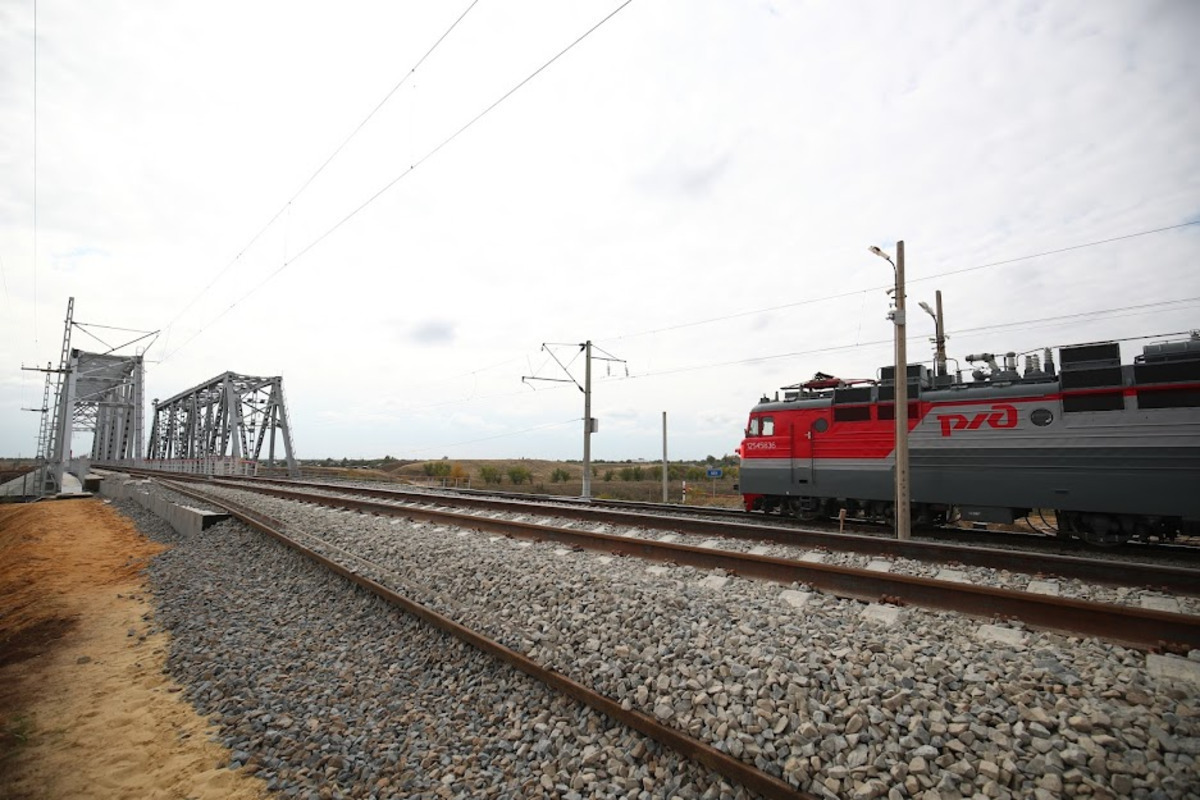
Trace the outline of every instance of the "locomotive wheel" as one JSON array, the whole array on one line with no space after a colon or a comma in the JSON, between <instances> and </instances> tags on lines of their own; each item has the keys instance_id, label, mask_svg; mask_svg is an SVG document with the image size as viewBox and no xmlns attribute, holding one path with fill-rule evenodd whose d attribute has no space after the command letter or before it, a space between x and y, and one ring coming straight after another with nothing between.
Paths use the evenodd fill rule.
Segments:
<instances>
[{"instance_id":1,"label":"locomotive wheel","mask_svg":"<svg viewBox=\"0 0 1200 800\"><path fill-rule=\"evenodd\" d=\"M813 521L821 518L821 505L820 501L813 498L801 497L792 498L789 504L789 510L791 515L798 520L803 521Z\"/></svg>"},{"instance_id":2,"label":"locomotive wheel","mask_svg":"<svg viewBox=\"0 0 1200 800\"><path fill-rule=\"evenodd\" d=\"M1126 530L1120 518L1114 515L1098 513L1081 513L1063 512L1059 518L1061 526L1065 521L1071 533L1091 545L1099 547L1114 547L1128 542L1132 537L1132 531Z\"/></svg>"}]
</instances>

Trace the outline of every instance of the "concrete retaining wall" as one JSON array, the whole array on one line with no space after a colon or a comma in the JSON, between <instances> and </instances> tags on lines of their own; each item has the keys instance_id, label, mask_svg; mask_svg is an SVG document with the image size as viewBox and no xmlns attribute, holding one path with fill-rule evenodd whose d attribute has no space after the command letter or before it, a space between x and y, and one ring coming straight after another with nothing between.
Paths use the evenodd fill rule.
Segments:
<instances>
[{"instance_id":1,"label":"concrete retaining wall","mask_svg":"<svg viewBox=\"0 0 1200 800\"><path fill-rule=\"evenodd\" d=\"M130 478L129 476L109 474L101 480L99 490L102 496L113 499L132 499L144 508L170 524L175 531L182 535L198 534L213 524L229 517L228 513L206 511L172 502L149 489L150 481Z\"/></svg>"}]
</instances>

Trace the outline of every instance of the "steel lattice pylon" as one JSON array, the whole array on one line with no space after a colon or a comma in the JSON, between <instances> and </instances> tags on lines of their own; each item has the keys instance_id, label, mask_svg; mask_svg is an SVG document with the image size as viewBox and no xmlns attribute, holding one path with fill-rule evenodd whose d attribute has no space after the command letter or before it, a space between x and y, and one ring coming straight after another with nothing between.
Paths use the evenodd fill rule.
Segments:
<instances>
[{"instance_id":1,"label":"steel lattice pylon","mask_svg":"<svg viewBox=\"0 0 1200 800\"><path fill-rule=\"evenodd\" d=\"M73 321L74 298L70 297L68 303L59 365L56 370L47 365L45 391L42 407L42 419L39 435L38 450L40 462L39 492L43 494L60 492L62 488L62 477L70 450L70 442L72 413L66 401L66 391L68 387L70 344ZM54 406L48 403L52 383L54 387Z\"/></svg>"},{"instance_id":2,"label":"steel lattice pylon","mask_svg":"<svg viewBox=\"0 0 1200 800\"><path fill-rule=\"evenodd\" d=\"M39 491L43 494L59 493L63 488L63 475L72 456L71 443L73 432L89 431L94 434L90 455L96 461L135 461L143 449L144 372L142 355L122 356L113 353L153 334L145 334L132 342L114 347L103 353L92 353L71 347L72 330L77 327L107 345L73 318L74 298L68 301L60 363L57 369L47 365L38 448L40 466ZM49 402L53 383L54 404Z\"/></svg>"},{"instance_id":3,"label":"steel lattice pylon","mask_svg":"<svg viewBox=\"0 0 1200 800\"><path fill-rule=\"evenodd\" d=\"M294 458L288 417L281 376L257 377L227 372L218 377L161 402L155 401L148 459L162 461L179 460L192 463L195 471L208 472L213 465L226 459L260 461L265 446L268 466L276 463L277 432L281 440L289 476L297 477L299 472Z\"/></svg>"}]
</instances>

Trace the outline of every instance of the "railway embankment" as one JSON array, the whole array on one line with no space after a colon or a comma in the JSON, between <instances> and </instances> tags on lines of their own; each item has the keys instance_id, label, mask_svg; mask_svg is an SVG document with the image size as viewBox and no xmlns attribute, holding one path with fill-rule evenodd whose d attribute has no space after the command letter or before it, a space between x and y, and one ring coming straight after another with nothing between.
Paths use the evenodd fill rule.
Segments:
<instances>
[{"instance_id":1,"label":"railway embankment","mask_svg":"<svg viewBox=\"0 0 1200 800\"><path fill-rule=\"evenodd\" d=\"M343 512L258 496L255 506L296 533L355 556L360 570L569 676L819 797L1191 797L1200 781L1200 715L1193 657L1159 656L1091 639L1029 630L1018 624L911 608L883 616L877 606L686 567L660 565L436 525ZM348 796L365 787L384 797L426 791L443 796L521 796L530 790L566 796L738 796L719 780L579 707L569 710L534 684L501 674L465 650L230 521L195 536L179 537L154 568L161 606L158 621L174 638L170 665L202 712L217 714L224 743L274 788ZM438 732L458 726L467 729L470 746Z\"/></svg>"}]
</instances>

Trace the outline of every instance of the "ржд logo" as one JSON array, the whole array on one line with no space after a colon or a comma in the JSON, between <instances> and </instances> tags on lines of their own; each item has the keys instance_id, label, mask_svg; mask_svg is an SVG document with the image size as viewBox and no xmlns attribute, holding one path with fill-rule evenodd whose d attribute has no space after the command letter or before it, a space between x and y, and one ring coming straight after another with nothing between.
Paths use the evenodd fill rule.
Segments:
<instances>
[{"instance_id":1,"label":"\u0440\u0436\u0434 logo","mask_svg":"<svg viewBox=\"0 0 1200 800\"><path fill-rule=\"evenodd\" d=\"M946 437L951 436L953 431L960 430L975 430L981 428L985 423L992 429L1004 429L1017 427L1018 417L1016 408L1009 404L993 404L990 410L979 412L972 417L957 413L936 415L941 427L941 436Z\"/></svg>"}]
</instances>

